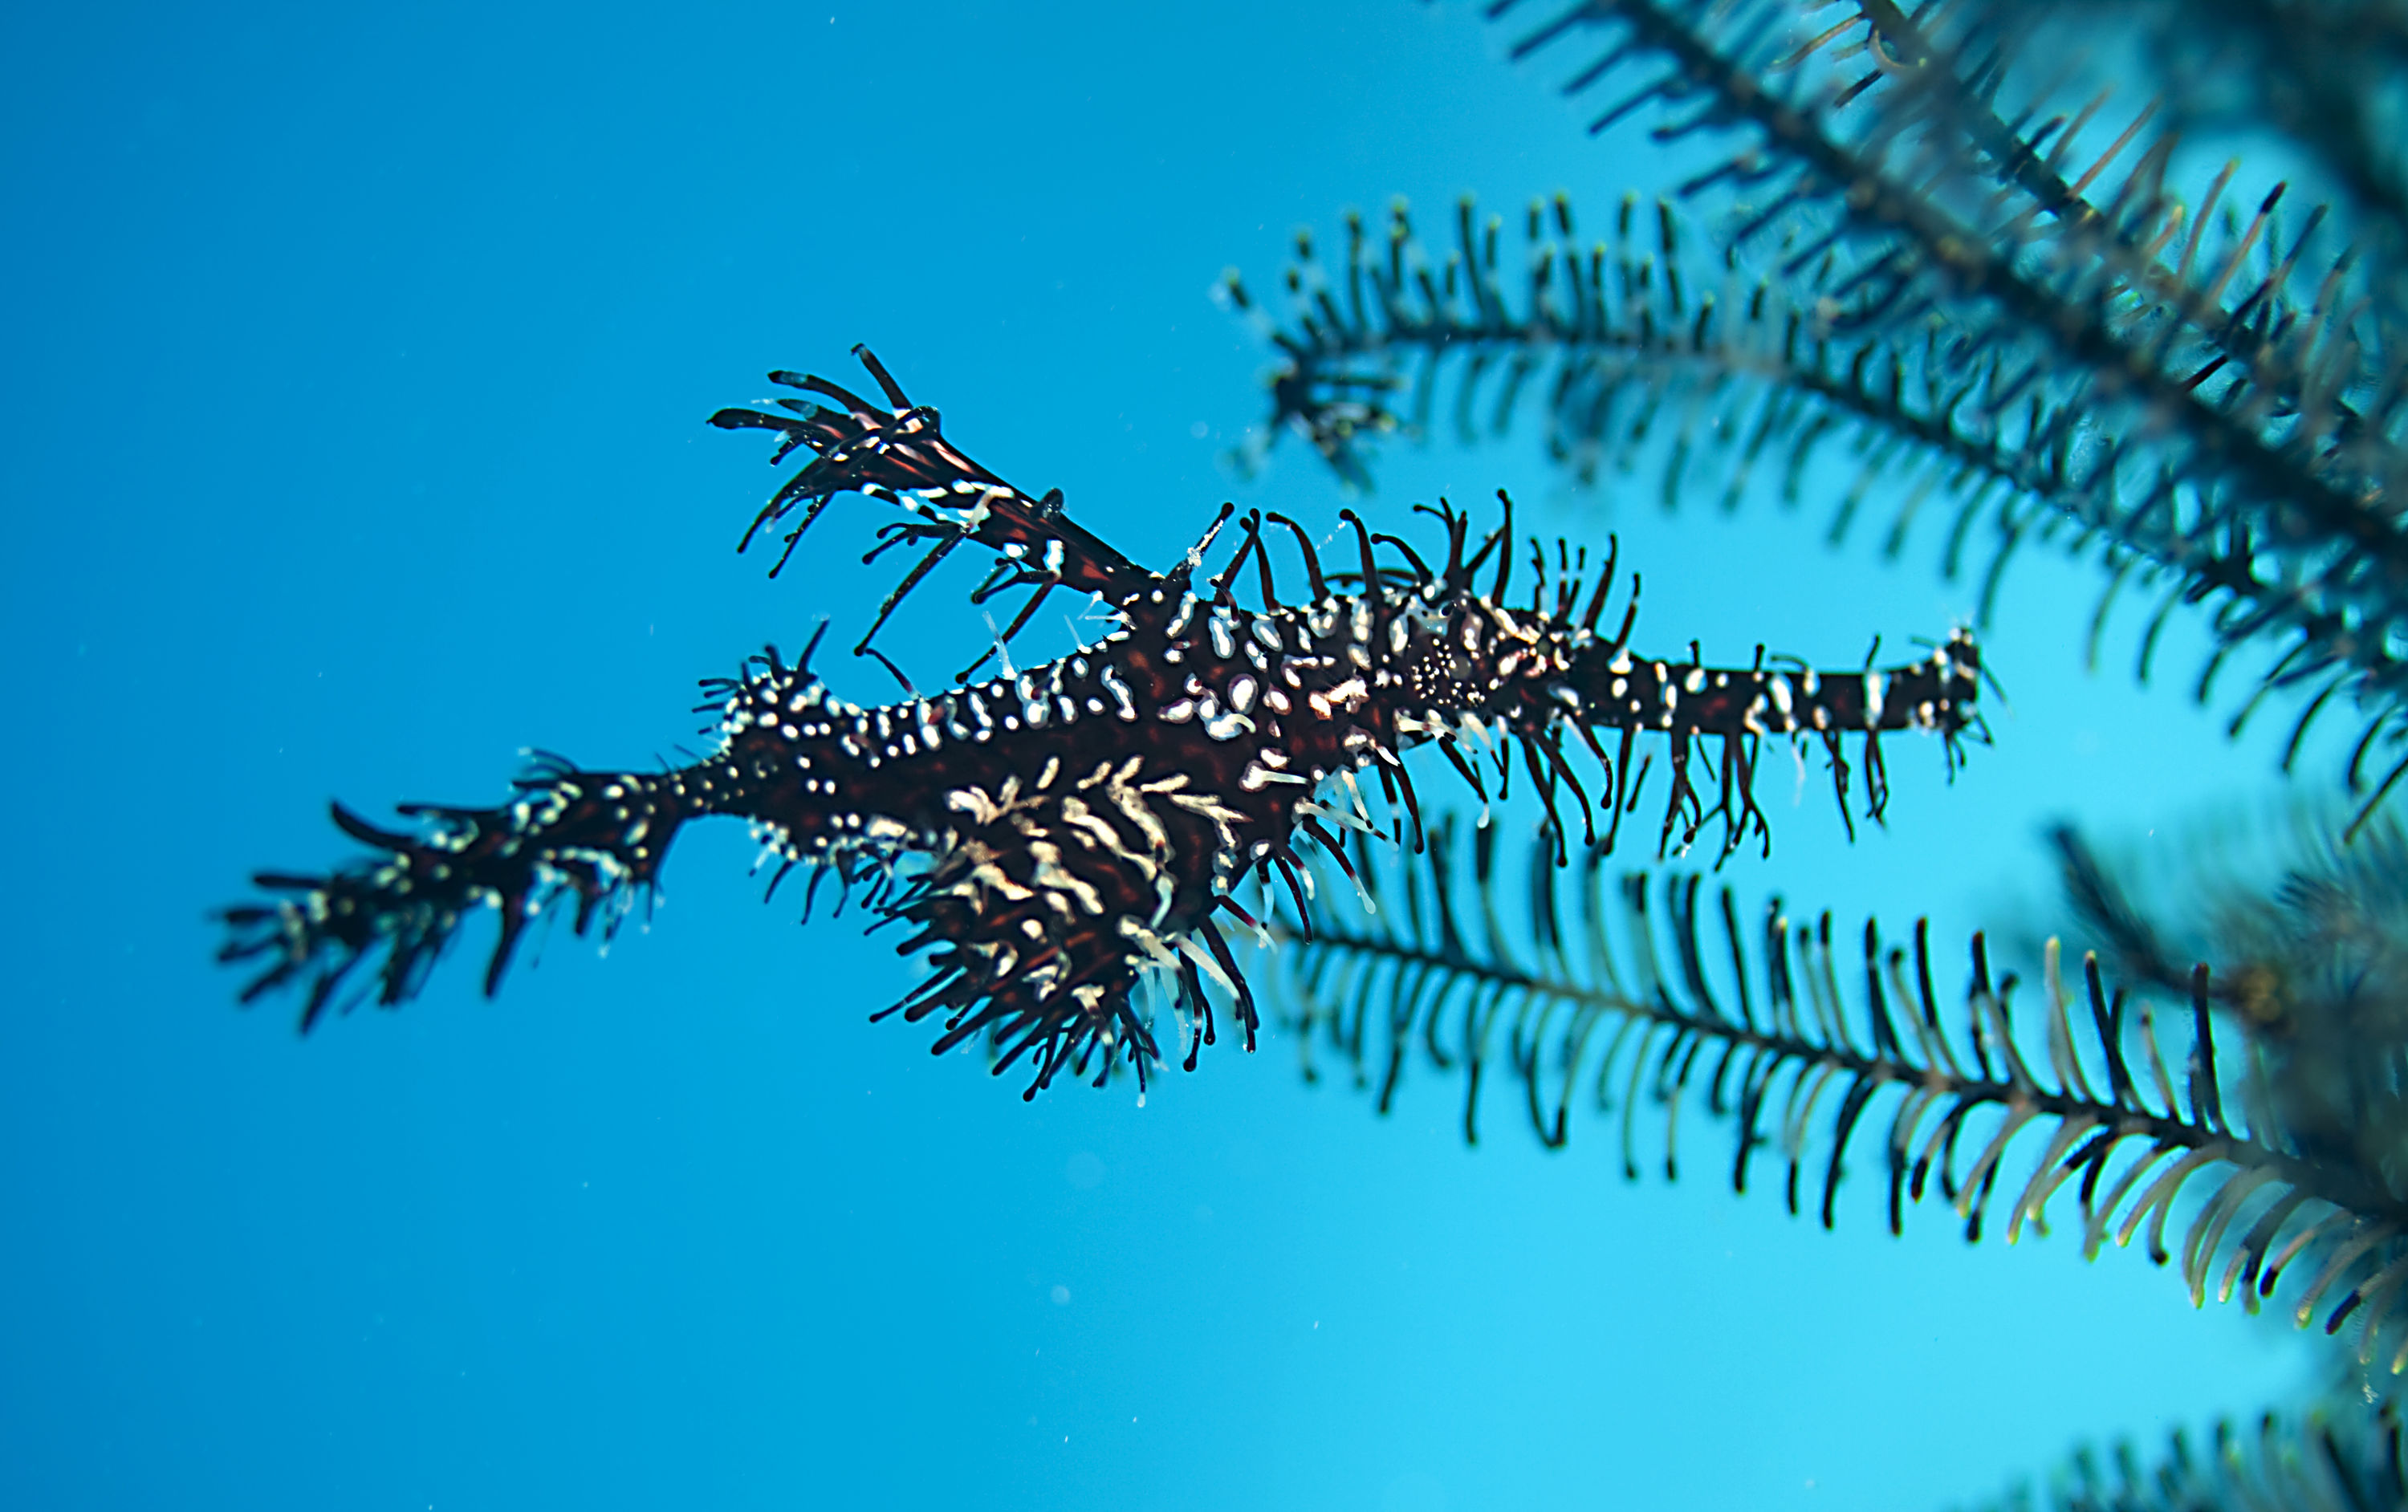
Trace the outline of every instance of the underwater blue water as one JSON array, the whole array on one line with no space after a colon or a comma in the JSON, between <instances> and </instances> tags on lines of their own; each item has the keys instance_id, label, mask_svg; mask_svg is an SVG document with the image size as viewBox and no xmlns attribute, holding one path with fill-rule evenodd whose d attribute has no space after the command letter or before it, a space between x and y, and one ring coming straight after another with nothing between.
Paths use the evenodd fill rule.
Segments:
<instances>
[{"instance_id":1,"label":"underwater blue water","mask_svg":"<svg viewBox=\"0 0 2408 1512\"><path fill-rule=\"evenodd\" d=\"M294 1034L289 1001L238 1013L206 917L260 866L321 867L347 854L324 802L494 801L525 745L633 764L692 738L692 682L828 616L850 634L891 579L856 563L879 512L851 500L780 581L731 548L772 482L762 438L707 430L713 407L760 398L772 365L838 375L864 339L976 455L1146 561L1170 561L1225 497L1330 521L1341 498L1293 440L1249 483L1218 460L1259 421L1265 349L1206 298L1226 264L1271 289L1291 228L1406 193L1433 223L1464 190L1504 210L1564 186L1595 208L1663 179L1636 132L1598 142L1459 5L819 6L16 7L0 18L0 351L6 972L0 1005L0 1505L31 1508L1334 1508L1937 1506L1993 1493L2086 1435L2142 1434L2288 1396L2307 1366L2277 1330L2187 1299L2134 1252L2084 1264L2068 1236L1967 1248L1936 1207L1891 1240L1865 1180L1845 1191L1836 1235L1724 1186L1722 1135L1693 1127L1683 1181L1626 1183L1605 1126L1548 1156L1502 1110L1476 1150L1457 1138L1457 1088L1423 1074L1384 1121L1338 1078L1307 1088L1285 1034L1135 1094L1065 1085L1030 1106L968 1056L931 1061L924 1029L867 1022L917 971L844 920L761 906L743 833L705 827L683 842L653 925L597 952L563 934L488 1003L464 950L419 1003ZM2035 558L2012 578L1989 651L2015 703L1952 790L1929 744L1898 744L1891 826L1847 845L1823 794L1775 806L1775 861L1732 864L1735 886L1958 933L2045 895L2034 826L2074 814L2131 840L2266 774L2274 729L2234 747L2180 692L2079 666L2091 578ZM1649 579L1641 638L1740 653L1756 639L1839 665L1969 615L1971 590L1859 542L1824 549L1825 510L1660 513L1647 484L1567 494L1527 429L1507 443L1390 453L1374 504L1394 529L1411 500L1514 489L1547 528L1622 539ZM929 592L888 640L906 665L950 666L987 634L953 594ZM883 698L884 673L835 657L839 692Z\"/></svg>"}]
</instances>

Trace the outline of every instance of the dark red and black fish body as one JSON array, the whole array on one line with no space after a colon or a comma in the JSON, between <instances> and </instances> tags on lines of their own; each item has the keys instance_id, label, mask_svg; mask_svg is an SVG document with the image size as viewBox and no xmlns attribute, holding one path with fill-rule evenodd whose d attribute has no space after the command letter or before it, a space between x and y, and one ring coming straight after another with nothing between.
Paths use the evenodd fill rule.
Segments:
<instances>
[{"instance_id":1,"label":"dark red and black fish body","mask_svg":"<svg viewBox=\"0 0 2408 1512\"><path fill-rule=\"evenodd\" d=\"M1686 845L1719 817L1725 855L1766 825L1749 792L1764 739L1821 740L1845 801L1844 732L1863 735L1869 809L1880 813L1879 734L1920 727L1955 743L1972 719L1979 662L1961 632L1919 663L1847 675L1646 660L1596 627L1612 564L1582 609L1579 581L1536 556L1527 608L1504 606L1511 524L1470 548L1465 518L1447 509L1440 568L1350 516L1361 566L1334 590L1299 530L1310 601L1279 602L1259 516L1219 578L1197 583L1202 547L1168 574L1140 569L1063 518L1058 494L1032 500L968 461L873 367L896 404L884 412L814 378L846 411L798 406L802 418L724 411L719 423L781 427L819 452L755 525L810 501L804 526L843 489L900 502L916 516L894 538L938 543L896 596L963 540L997 549L1007 584L1084 588L1119 627L1074 654L936 694L867 707L838 700L808 663L756 657L737 678L708 682L719 747L695 764L657 774L582 772L557 762L523 778L515 803L491 810L414 808L429 834L394 834L337 810L341 824L381 855L327 877L262 876L285 899L231 909L227 958L268 961L247 998L314 972L303 1024L315 1020L351 969L381 949L378 998L390 1005L412 995L464 917L481 906L498 910L502 933L486 976L494 988L529 920L555 902L610 925L658 878L661 858L683 822L714 814L747 819L780 863L866 890L873 911L910 931L900 949L929 954L930 977L889 1011L942 1019L939 1052L984 1034L1001 1068L1032 1058L1031 1095L1060 1072L1144 1065L1161 1053L1139 1001L1140 983L1158 977L1192 1020L1187 1063L1211 1035L1213 984L1231 1000L1250 1044L1257 1015L1220 916L1258 928L1234 893L1249 876L1310 888L1303 848L1317 845L1344 867L1344 828L1418 845L1422 814L1405 753L1431 743L1486 803L1490 772L1503 790L1516 749L1561 842L1574 808L1584 840L1608 846L1646 770L1631 759L1642 736L1668 735L1671 790L1659 846ZM1253 555L1265 603L1242 606L1229 589ZM1697 742L1713 741L1719 764L1704 789L1692 780ZM1375 820L1357 773L1383 789L1388 822ZM1491 591L1472 584L1494 553ZM1568 738L1593 755L1574 769Z\"/></svg>"}]
</instances>

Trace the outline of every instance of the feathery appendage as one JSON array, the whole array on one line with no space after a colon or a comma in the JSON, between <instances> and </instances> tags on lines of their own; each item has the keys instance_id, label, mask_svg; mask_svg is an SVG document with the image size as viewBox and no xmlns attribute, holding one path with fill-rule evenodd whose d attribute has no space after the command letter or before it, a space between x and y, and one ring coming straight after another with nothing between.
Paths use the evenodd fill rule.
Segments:
<instances>
[{"instance_id":1,"label":"feathery appendage","mask_svg":"<svg viewBox=\"0 0 2408 1512\"><path fill-rule=\"evenodd\" d=\"M1734 1124L1731 1181L1744 1191L1760 1149L1776 1156L1792 1212L1813 1203L1831 1227L1852 1155L1878 1140L1892 1232L1902 1229L1907 1205L1935 1188L1977 1238L1986 1223L2044 1232L2052 1202L2071 1202L2086 1254L2140 1238L2157 1263L2176 1258L2194 1302L2240 1295L2253 1310L2287 1277L2305 1277L2285 1300L2302 1323L2358 1324L2363 1356L2390 1346L2389 1368L2408 1365L2408 1345L2386 1333L2408 1309L2408 1208L2386 1163L2298 1136L2285 1124L2263 1049L2240 1025L2213 1023L2214 984L2201 967L2173 1000L2109 986L2093 956L2069 985L2054 945L2045 953L2038 1006L2016 1011L2016 977L1994 977L1978 934L1962 1006L1943 1006L1923 924L1908 948L1786 915L1777 899L1748 927L1729 890L1704 900L1698 876L1607 877L1598 852L1570 871L1554 863L1555 837L1543 832L1526 857L1527 916L1498 895L1495 827L1477 829L1467 870L1440 827L1426 856L1387 869L1358 863L1380 906L1365 919L1338 905L1316 909L1311 937L1284 941L1278 960L1308 1065L1318 1044L1341 1054L1385 1111L1415 1060L1463 1079L1465 1135L1473 1138L1491 1062L1520 1084L1515 1101L1547 1146L1566 1144L1575 1107L1615 1120L1626 1175L1635 1178L1656 1128L1667 1177L1675 1176L1684 1103Z\"/></svg>"},{"instance_id":2,"label":"feathery appendage","mask_svg":"<svg viewBox=\"0 0 2408 1512\"><path fill-rule=\"evenodd\" d=\"M2068 905L2114 977L2143 991L2186 991L2190 960L2209 963L2214 1001L2246 1027L2264 1066L2266 1089L2293 1144L2372 1169L2408 1171L2408 831L2388 815L2376 817L2347 845L2339 840L2344 825L2330 813L2308 807L2272 823L2263 814L2237 815L2229 831L2153 838L2137 858L2108 863L2071 827L2053 830Z\"/></svg>"},{"instance_id":3,"label":"feathery appendage","mask_svg":"<svg viewBox=\"0 0 2408 1512\"><path fill-rule=\"evenodd\" d=\"M980 598L1017 586L1033 591L1000 648L1056 587L1090 592L1118 627L1079 653L977 683L867 708L837 700L809 665L768 655L705 686L716 749L689 765L655 774L582 772L561 763L522 782L522 799L499 809L417 808L424 834L387 833L336 811L374 857L323 876L261 875L279 901L228 908L224 960L265 962L245 1000L307 979L306 1030L365 968L386 1006L412 996L470 911L491 906L503 919L485 984L494 990L529 920L574 894L579 932L655 885L666 849L684 822L711 815L745 818L782 863L866 889L871 913L908 926L900 952L930 951L931 975L887 1012L943 1019L939 1052L985 1034L999 1071L1025 1054L1036 1066L1031 1096L1065 1069L1096 1078L1160 1058L1137 990L1158 978L1196 1026L1186 1063L1215 1036L1208 978L1232 999L1251 1047L1257 1012L1219 917L1263 928L1231 893L1243 877L1281 876L1301 913L1308 842L1345 864L1338 831L1376 832L1354 774L1374 774L1390 806L1389 837L1421 844L1421 807L1404 753L1430 744L1481 801L1508 795L1515 759L1558 828L1609 847L1641 793L1661 738L1667 771L1659 851L1687 848L1716 822L1720 855L1770 834L1754 780L1767 741L1822 749L1844 818L1853 776L1874 820L1887 803L1882 736L1914 729L1938 734L1952 772L1965 738L1986 738L1976 711L1979 653L1961 631L1914 663L1831 674L1757 653L1745 668L1638 657L1630 649L1638 589L1611 635L1598 629L1616 576L1611 551L1590 583L1586 552L1528 540L1527 607L1518 606L1512 517L1483 537L1443 503L1432 558L1345 512L1356 569L1326 572L1311 536L1286 518L1250 513L1218 574L1197 580L1229 508L1168 574L1140 568L1064 515L1058 492L1034 499L971 462L867 352L886 408L815 377L771 376L838 403L786 402L787 413L724 409L713 424L775 430L813 453L745 534L800 511L779 565L838 492L859 492L906 508L869 557L900 544L926 545L855 649L868 656L878 625L950 552L969 542L998 553ZM1271 557L1278 529L1293 536L1311 596L1282 601ZM1244 607L1234 592L1251 565L1261 606ZM1574 767L1574 740L1595 760L1587 779Z\"/></svg>"},{"instance_id":4,"label":"feathery appendage","mask_svg":"<svg viewBox=\"0 0 2408 1512\"><path fill-rule=\"evenodd\" d=\"M1233 272L1221 291L1282 351L1285 364L1270 379L1272 413L1251 458L1290 430L1304 435L1347 483L1369 488L1369 447L1383 434L1424 436L1451 378L1453 428L1463 442L1505 430L1526 398L1543 394L1550 451L1589 484L1605 465L1628 466L1656 435L1669 434L1656 492L1668 512L1695 491L1734 510L1770 457L1785 504L1799 502L1809 467L1832 446L1845 447L1856 464L1828 527L1834 545L1848 535L1877 483L1906 479L1884 535L1884 553L1896 556L1926 512L1947 516L1943 572L1956 578L1977 534L1990 535L1980 618L1986 619L2005 565L2024 541L2070 536L2076 549L2103 542L2120 571L2177 575L2259 601L2269 596L2250 577L2251 558L2215 539L2120 544L2121 513L2100 513L2074 476L2080 463L2059 413L2024 414L2027 423L1978 432L1956 423L1968 395L1931 351L1899 353L1875 341L1835 341L1790 284L1747 271L1729 250L1700 263L1672 203L1623 196L1612 237L1581 253L1569 198L1533 203L1524 219L1524 278L1516 292L1499 276L1501 221L1464 200L1455 218L1456 245L1435 268L1401 205L1392 207L1384 255L1374 254L1359 217L1349 216L1343 269L1323 266L1307 234L1284 279L1293 302L1288 325L1275 324Z\"/></svg>"},{"instance_id":5,"label":"feathery appendage","mask_svg":"<svg viewBox=\"0 0 2408 1512\"><path fill-rule=\"evenodd\" d=\"M2368 768L2374 749L2408 744L2408 546L2389 503L2408 476L2408 349L2396 261L2344 245L2324 208L2289 221L2279 186L2239 198L2229 168L2189 207L2167 185L2173 140L2147 135L2155 107L2110 113L2106 95L2060 100L2082 49L2018 50L2031 7L1955 5L1937 23L1872 3L1801 29L1795 6L1599 0L1562 9L1518 45L1516 56L1591 47L1566 92L1608 98L1596 130L1653 107L1661 141L1705 132L1734 139L1728 155L1678 192L1723 207L1718 266L1683 268L1665 219L1661 250L1572 246L1569 210L1532 211L1527 285L1512 298L1498 275L1498 223L1458 217L1457 247L1436 272L1396 225L1383 258L1352 226L1342 275L1301 269L1273 389L1276 423L1302 428L1345 478L1365 481L1363 440L1396 419L1385 399L1413 368L1418 407L1449 363L1459 365L1457 416L1487 405L1501 421L1530 387L1546 392L1554 445L1584 467L1627 454L1670 407L1679 424L1664 482L1672 494L1718 449L1730 484L1773 446L1795 474L1827 438L1854 434L1870 477L1900 477L1891 542L1935 494L1956 505L1948 561L1985 517L2000 538L1992 572L2025 535L2054 531L2101 549L2111 580L2100 618L2129 580L2161 595L2142 661L2175 604L2213 600L2216 650L2199 683L2204 694L2231 649L2262 642L2273 662L2257 690L2297 689L2306 701L2290 748L2340 693L2367 713L2349 777L2379 792L2408 767ZM1860 505L1861 483L1839 508L1841 527Z\"/></svg>"},{"instance_id":6,"label":"feathery appendage","mask_svg":"<svg viewBox=\"0 0 2408 1512\"><path fill-rule=\"evenodd\" d=\"M2401 276L2408 239L2408 104L2398 86L2408 57L2408 8L2395 0L2088 0L2077 6L2058 1L2058 17L2089 27L2126 27L2137 44L2124 57L2143 73L2165 107L2158 114L2167 130L2186 136L2270 134L2307 161L2341 200L2351 223L2395 281Z\"/></svg>"},{"instance_id":7,"label":"feathery appendage","mask_svg":"<svg viewBox=\"0 0 2408 1512\"><path fill-rule=\"evenodd\" d=\"M2076 1451L2050 1479L2042 1505L2056 1512L2263 1512L2275 1508L2329 1509L2332 1512L2396 1512L2408 1505L2408 1466L2396 1400L2335 1395L2291 1420L2266 1412L2252 1428L2218 1419L2202 1446L2176 1430L2163 1457L2144 1466L2129 1442L2118 1442L2104 1456L2087 1448ZM2003 1512L2028 1512L2035 1503L2026 1490L1990 1505Z\"/></svg>"}]
</instances>

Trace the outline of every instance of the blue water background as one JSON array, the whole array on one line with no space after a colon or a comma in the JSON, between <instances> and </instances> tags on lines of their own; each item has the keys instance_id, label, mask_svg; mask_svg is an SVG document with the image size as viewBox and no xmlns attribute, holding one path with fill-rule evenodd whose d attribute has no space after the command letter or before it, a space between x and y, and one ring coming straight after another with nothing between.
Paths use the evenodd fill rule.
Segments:
<instances>
[{"instance_id":1,"label":"blue water background","mask_svg":"<svg viewBox=\"0 0 2408 1512\"><path fill-rule=\"evenodd\" d=\"M14 7L0 21L0 164L10 211L0 250L0 635L6 635L7 973L0 1011L0 1505L29 1508L1340 1508L1917 1506L1969 1500L2046 1465L2073 1440L2258 1409L2306 1378L2296 1347L2121 1251L2086 1266L2071 1235L1967 1248L1936 1205L1888 1238L1869 1144L1833 1235L1723 1181L1723 1135L1693 1126L1683 1180L1626 1182L1606 1124L1546 1155L1499 1099L1479 1149L1460 1143L1456 1087L1422 1073L1385 1121L1340 1080L1305 1087L1287 1034L1135 1094L1063 1087L1029 1107L971 1058L929 1059L925 1029L865 1022L918 973L844 920L763 907L741 830L704 827L682 841L658 918L608 953L559 934L489 1003L466 951L403 1013L360 1012L299 1040L284 1000L237 1013L206 915L260 866L321 867L348 855L323 804L494 800L525 745L637 764L693 739L692 682L828 616L849 636L891 578L856 563L880 511L848 502L780 582L731 548L773 479L764 440L700 423L784 365L848 376L847 348L867 339L976 455L1145 560L1169 562L1225 496L1331 523L1337 490L1293 440L1253 484L1218 460L1260 420L1264 348L1206 298L1225 264L1270 291L1292 228L1406 193L1434 232L1467 189L1503 211L1563 186L1598 229L1619 191L1661 180L1636 130L1598 141L1463 7L1370 1L1295 6ZM1928 743L1895 745L1893 823L1847 846L1824 794L1770 770L1777 858L1732 865L1735 886L1958 934L2044 892L2034 826L2073 813L2135 841L2223 792L2264 787L2275 729L2233 747L2180 693L2079 664L2091 578L2033 558L2011 579L1991 649L2015 706L1952 791ZM1641 641L1742 658L1756 641L1842 666L1971 612L1923 544L1899 563L1820 544L1827 509L1659 512L1644 484L1569 495L1525 429L1510 443L1390 453L1374 505L1393 530L1412 500L1515 489L1547 527L1622 539L1649 579ZM957 597L928 593L889 640L930 681L986 635ZM885 674L836 656L841 692L884 698Z\"/></svg>"}]
</instances>

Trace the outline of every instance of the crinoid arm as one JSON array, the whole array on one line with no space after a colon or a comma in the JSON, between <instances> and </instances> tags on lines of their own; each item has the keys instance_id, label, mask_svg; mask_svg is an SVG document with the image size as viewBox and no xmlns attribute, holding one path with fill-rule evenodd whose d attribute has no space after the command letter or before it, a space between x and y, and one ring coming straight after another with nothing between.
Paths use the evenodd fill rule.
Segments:
<instances>
[{"instance_id":1,"label":"crinoid arm","mask_svg":"<svg viewBox=\"0 0 2408 1512\"><path fill-rule=\"evenodd\" d=\"M1400 207L1383 228L1355 215L1326 249L1301 237L1283 315L1234 278L1226 292L1278 349L1266 441L1300 433L1345 480L1366 487L1383 437L1503 430L1516 411L1541 410L1550 449L1582 478L1655 458L1664 498L1736 502L1770 473L1789 499L1826 475L1833 540L1876 511L1886 551L1924 528L1948 573L1975 573L1985 620L2007 564L2028 543L2057 542L2095 559L2104 582L2090 626L2094 651L2116 605L2143 601L2138 670L2148 678L2163 623L2183 606L2203 607L2213 646L2193 687L2203 701L2221 678L2255 678L2232 713L2236 730L2273 693L2297 698L2292 749L2318 718L2357 709L2359 743L2344 771L2370 805L2408 775L2408 541L2395 500L2408 476L2408 336L2396 267L2408 205L2400 176L2398 92L2372 84L2389 54L2348 44L2383 7L2085 7L1996 3L1801 7L1713 0L1546 0L1488 7L1512 28L1512 56L1554 71L1599 133L1632 121L1706 150L1705 166L1654 207L1627 198L1578 230L1570 201L1532 202L1512 229L1466 202L1428 246ZM2238 116L2254 130L2282 120L2341 198L2328 206L2236 164L2186 186L2176 148L2186 124ZM2129 56L2164 87L2154 99L2099 87Z\"/></svg>"},{"instance_id":2,"label":"crinoid arm","mask_svg":"<svg viewBox=\"0 0 2408 1512\"><path fill-rule=\"evenodd\" d=\"M1961 995L1938 991L1944 966L1918 921L1908 944L1787 911L1777 897L1754 912L1693 874L1611 876L1594 849L1569 871L1555 864L1551 834L1513 858L1488 826L1475 832L1469 860L1443 829L1425 856L1357 867L1381 904L1375 914L1326 904L1275 958L1309 1071L1329 1055L1386 1110L1424 1076L1460 1078L1465 1136L1477 1137L1485 1092L1505 1081L1508 1100L1548 1146L1563 1146L1583 1117L1609 1122L1627 1177L1650 1164L1677 1177L1685 1124L1699 1112L1730 1131L1722 1168L1737 1191L1770 1173L1793 1213L1811 1210L1832 1227L1860 1162L1880 1173L1868 1194L1895 1232L1928 1192L1951 1207L1970 1240L2000 1228L2009 1241L2069 1215L2086 1255L2139 1240L2155 1263L2176 1263L2194 1303L2240 1297L2252 1309L2278 1294L2300 1323L2358 1330L2360 1360L2408 1365L2408 1219L2386 1148L2342 1148L2290 1121L2265 1048L2241 1020L2217 1020L2213 974L2197 967L2179 994L2112 986L2094 955L2073 963L2050 941L2036 983L1994 971L1984 936L1973 935ZM1527 879L1523 897L1500 896L1514 873Z\"/></svg>"},{"instance_id":3,"label":"crinoid arm","mask_svg":"<svg viewBox=\"0 0 2408 1512\"><path fill-rule=\"evenodd\" d=\"M2050 1512L2265 1512L2284 1508L2329 1508L2335 1512L2376 1512L2408 1506L2408 1436L2403 1436L2398 1394L2362 1385L2356 1391L2332 1392L2300 1412L2265 1412L2254 1422L2219 1418L2199 1437L2177 1428L2160 1451L2144 1459L2129 1440L2080 1448L2050 1475ZM2006 1497L1975 1505L1979 1512L2029 1512L2035 1504L2027 1485Z\"/></svg>"},{"instance_id":4,"label":"crinoid arm","mask_svg":"<svg viewBox=\"0 0 2408 1512\"><path fill-rule=\"evenodd\" d=\"M1332 571L1295 521L1250 512L1214 574L1198 580L1229 508L1168 573L1140 570L1044 501L1042 510L965 459L875 366L896 409L885 413L810 379L845 407L761 418L815 453L764 515L851 490L906 502L947 546L973 540L1064 584L1101 584L1118 628L1076 653L985 680L867 707L836 698L810 665L770 653L704 687L715 747L693 763L651 776L547 768L502 809L408 809L426 828L401 834L337 816L372 857L324 877L262 876L276 900L228 909L227 960L265 963L249 995L308 981L307 1024L364 968L388 1006L413 994L468 914L491 906L502 925L486 979L496 985L530 919L573 896L579 926L617 915L657 878L663 851L684 822L715 815L747 820L781 863L864 892L871 913L902 925L901 951L927 954L932 975L887 1011L940 1020L939 1051L983 1036L998 1070L1025 1062L1031 1095L1059 1076L1143 1069L1163 1053L1138 992L1158 981L1188 1027L1187 1063L1216 1034L1216 996L1251 1046L1259 1011L1225 930L1264 927L1234 894L1249 877L1287 886L1299 911L1309 850L1344 862L1343 830L1422 843L1412 751L1427 745L1482 802L1507 797L1517 763L1561 830L1609 847L1660 753L1667 771L1658 849L1687 849L1720 821L1719 853L1770 833L1752 790L1766 742L1821 745L1845 814L1854 772L1876 819L1886 796L1880 740L1909 729L1939 735L1952 765L1963 737L1979 738L1976 648L1960 633L1912 663L1827 674L1757 655L1746 668L1633 653L1636 590L1612 635L1598 628L1616 574L1612 553L1590 575L1585 551L1515 539L1509 498L1499 525L1476 536L1468 517L1441 503L1429 552L1342 514L1354 562ZM1292 538L1307 592L1283 599L1273 557ZM1374 777L1391 806L1382 832L1356 775Z\"/></svg>"}]
</instances>

